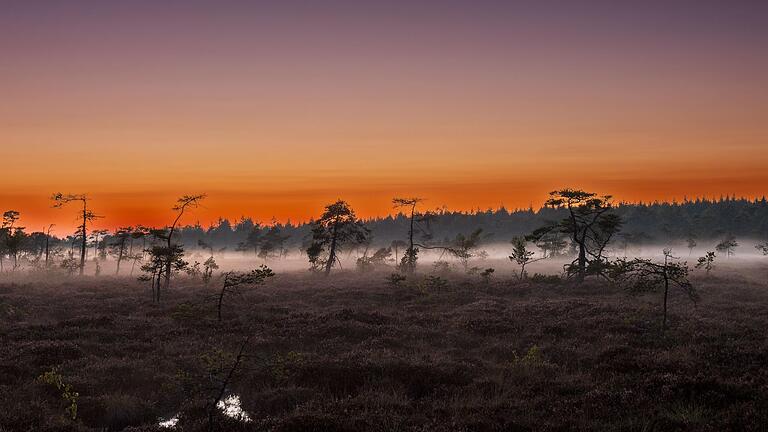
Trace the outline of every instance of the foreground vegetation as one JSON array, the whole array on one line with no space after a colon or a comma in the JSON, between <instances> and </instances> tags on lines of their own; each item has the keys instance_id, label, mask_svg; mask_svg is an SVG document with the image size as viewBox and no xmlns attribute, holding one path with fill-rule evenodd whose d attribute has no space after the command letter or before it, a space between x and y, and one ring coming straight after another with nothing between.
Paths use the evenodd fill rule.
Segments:
<instances>
[{"instance_id":1,"label":"foreground vegetation","mask_svg":"<svg viewBox=\"0 0 768 432\"><path fill-rule=\"evenodd\" d=\"M38 278L32 275L0 283L0 402L0 431L109 430L335 431L654 430L761 430L768 421L768 306L763 269L747 271L722 267L716 274L693 276L701 298L694 309L684 292L670 291L667 331L661 332L659 293L630 297L621 286L590 280L580 285L539 277L521 281L511 275L410 275L404 280L388 278L389 273L340 272L325 278L303 272L278 274L261 285L225 298L220 322L216 302L218 283L204 284L181 278L170 288L163 303L152 302L149 287L130 278ZM214 407L236 395L245 413L227 415Z\"/></svg>"}]
</instances>

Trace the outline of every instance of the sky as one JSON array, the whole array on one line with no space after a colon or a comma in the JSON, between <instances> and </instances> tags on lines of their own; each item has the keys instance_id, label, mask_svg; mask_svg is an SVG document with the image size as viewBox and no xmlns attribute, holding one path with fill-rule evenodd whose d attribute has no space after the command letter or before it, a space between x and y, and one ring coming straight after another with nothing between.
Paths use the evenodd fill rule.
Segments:
<instances>
[{"instance_id":1,"label":"sky","mask_svg":"<svg viewBox=\"0 0 768 432\"><path fill-rule=\"evenodd\" d=\"M0 210L19 209L23 223L34 230L55 222L62 232L75 225L74 209L51 209L52 192L88 193L104 227L165 224L177 195L207 193L206 203L185 221L207 224L220 216L301 221L319 214L324 204L344 198L364 217L390 214L392 196L422 196L426 206L456 209L538 207L551 189L581 187L628 201L668 200L699 196L763 196L768 180L768 1L514 1L394 1L81 0L1 0L0 13Z\"/></svg>"}]
</instances>

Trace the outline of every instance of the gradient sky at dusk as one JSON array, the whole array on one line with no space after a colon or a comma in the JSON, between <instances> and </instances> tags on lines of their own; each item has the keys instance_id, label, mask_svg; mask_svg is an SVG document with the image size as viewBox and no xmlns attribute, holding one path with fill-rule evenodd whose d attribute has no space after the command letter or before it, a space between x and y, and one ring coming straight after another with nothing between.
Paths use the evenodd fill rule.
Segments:
<instances>
[{"instance_id":1,"label":"gradient sky at dusk","mask_svg":"<svg viewBox=\"0 0 768 432\"><path fill-rule=\"evenodd\" d=\"M80 1L4 0L0 5L0 142L2 153L0 210L19 209L26 225L35 230L50 220L71 227L73 212L50 209L49 196L55 191L92 194L94 210L108 217L98 223L110 227L129 223L162 224L177 194L208 192L207 205L188 220L207 222L220 215L302 220L319 213L324 203L344 197L365 217L390 213L393 195L417 195L429 198L428 205L455 208L539 206L550 189L566 186L582 187L628 200L679 199L685 196L764 195L768 181L768 7L767 1L375 1L204 1L186 0Z\"/></svg>"}]
</instances>

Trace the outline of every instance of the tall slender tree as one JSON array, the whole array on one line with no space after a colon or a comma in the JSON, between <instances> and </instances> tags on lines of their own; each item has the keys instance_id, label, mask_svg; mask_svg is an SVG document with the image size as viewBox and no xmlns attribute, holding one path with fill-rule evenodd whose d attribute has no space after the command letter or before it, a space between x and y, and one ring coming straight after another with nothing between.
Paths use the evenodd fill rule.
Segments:
<instances>
[{"instance_id":1,"label":"tall slender tree","mask_svg":"<svg viewBox=\"0 0 768 432\"><path fill-rule=\"evenodd\" d=\"M19 265L18 260L18 256L27 237L27 235L24 231L24 227L16 225L20 217L20 213L14 210L10 210L3 213L2 220L2 225L0 225L2 229L3 251L9 255L9 259L13 259L13 265L12 270L16 270Z\"/></svg>"},{"instance_id":2,"label":"tall slender tree","mask_svg":"<svg viewBox=\"0 0 768 432\"><path fill-rule=\"evenodd\" d=\"M392 200L394 208L399 209L405 209L409 214L408 244L404 252L402 260L400 264L402 269L408 274L412 274L415 270L419 251L414 242L415 232L419 228L419 223L428 219L429 215L422 214L417 211L417 205L425 200L419 197L401 198L396 197Z\"/></svg>"},{"instance_id":3,"label":"tall slender tree","mask_svg":"<svg viewBox=\"0 0 768 432\"><path fill-rule=\"evenodd\" d=\"M129 246L132 234L134 231L132 227L123 227L116 230L113 236L110 246L110 253L116 257L116 270L115 275L119 274L122 261L129 255Z\"/></svg>"},{"instance_id":4,"label":"tall slender tree","mask_svg":"<svg viewBox=\"0 0 768 432\"><path fill-rule=\"evenodd\" d=\"M45 235L45 267L48 268L49 264L50 248L50 244L51 234L50 236L51 229L56 225L54 224L50 224L47 229Z\"/></svg>"},{"instance_id":5,"label":"tall slender tree","mask_svg":"<svg viewBox=\"0 0 768 432\"><path fill-rule=\"evenodd\" d=\"M173 236L178 224L185 212L189 209L198 207L200 203L206 196L205 194L200 194L196 195L184 195L178 199L176 205L172 208L176 213L176 217L168 229L167 238L167 250L169 251L169 258L166 262L165 267L164 291L169 288L171 275L173 269L174 261L170 256L174 255L171 251L175 250L173 243Z\"/></svg>"},{"instance_id":6,"label":"tall slender tree","mask_svg":"<svg viewBox=\"0 0 768 432\"><path fill-rule=\"evenodd\" d=\"M79 227L79 234L81 239L79 275L83 275L85 265L87 242L87 228L88 224L93 222L98 216L88 208L89 197L84 194L68 194L56 193L50 198L54 201L53 208L60 208L69 203L74 202L79 202L82 204L81 217L80 215L81 224Z\"/></svg>"}]
</instances>

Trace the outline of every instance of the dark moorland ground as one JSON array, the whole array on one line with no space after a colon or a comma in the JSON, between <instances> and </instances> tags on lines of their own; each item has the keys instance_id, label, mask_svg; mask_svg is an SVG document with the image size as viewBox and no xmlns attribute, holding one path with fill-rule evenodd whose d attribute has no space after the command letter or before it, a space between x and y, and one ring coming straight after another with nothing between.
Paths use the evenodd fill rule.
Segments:
<instances>
[{"instance_id":1,"label":"dark moorland ground","mask_svg":"<svg viewBox=\"0 0 768 432\"><path fill-rule=\"evenodd\" d=\"M280 274L242 296L225 300L223 322L216 322L214 304L205 298L215 290L179 278L160 304L153 304L144 284L125 278L35 280L32 276L0 285L0 431L171 430L158 427L158 421L178 414L177 431L207 430L205 404L212 396L216 364L230 365L244 338L250 335L245 357L227 392L237 394L251 421L242 422L217 413L213 423L221 431L521 431L559 430L690 431L765 430L768 424L768 293L761 268L748 272L722 269L710 278L695 276L702 299L696 306L675 292L670 303L670 328L663 335L659 330L659 294L635 298L610 285L592 282L578 287L560 283L519 283L501 276L484 285L477 277L453 276L442 290L407 282L399 288L385 284L387 273L365 275L349 272L324 278L301 273ZM63 384L78 394L76 420L69 420L61 390L37 377L55 367Z\"/></svg>"}]
</instances>

